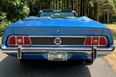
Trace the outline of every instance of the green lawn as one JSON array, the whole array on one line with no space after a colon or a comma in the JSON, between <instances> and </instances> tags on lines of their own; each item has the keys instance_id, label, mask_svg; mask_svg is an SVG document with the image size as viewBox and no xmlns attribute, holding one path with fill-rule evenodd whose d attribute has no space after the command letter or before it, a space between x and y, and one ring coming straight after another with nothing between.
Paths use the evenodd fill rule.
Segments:
<instances>
[{"instance_id":1,"label":"green lawn","mask_svg":"<svg viewBox=\"0 0 116 77\"><path fill-rule=\"evenodd\" d=\"M104 24L107 26L111 29L116 29L116 24Z\"/></svg>"},{"instance_id":2,"label":"green lawn","mask_svg":"<svg viewBox=\"0 0 116 77\"><path fill-rule=\"evenodd\" d=\"M0 45L1 43L2 38L0 36Z\"/></svg>"},{"instance_id":3,"label":"green lawn","mask_svg":"<svg viewBox=\"0 0 116 77\"><path fill-rule=\"evenodd\" d=\"M0 36L0 43L1 45L1 40L2 38Z\"/></svg>"},{"instance_id":4,"label":"green lawn","mask_svg":"<svg viewBox=\"0 0 116 77\"><path fill-rule=\"evenodd\" d=\"M116 39L116 29L111 29L114 39L115 41Z\"/></svg>"},{"instance_id":5,"label":"green lawn","mask_svg":"<svg viewBox=\"0 0 116 77\"><path fill-rule=\"evenodd\" d=\"M108 26L111 30L115 41L116 39L116 24L106 24L104 25Z\"/></svg>"}]
</instances>

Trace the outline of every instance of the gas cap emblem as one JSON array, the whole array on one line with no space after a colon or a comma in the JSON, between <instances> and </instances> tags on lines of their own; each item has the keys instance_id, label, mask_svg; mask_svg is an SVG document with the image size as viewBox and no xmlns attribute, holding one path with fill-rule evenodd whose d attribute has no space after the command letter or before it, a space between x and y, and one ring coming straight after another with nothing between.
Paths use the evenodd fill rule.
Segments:
<instances>
[{"instance_id":1,"label":"gas cap emblem","mask_svg":"<svg viewBox=\"0 0 116 77\"><path fill-rule=\"evenodd\" d=\"M57 45L60 45L62 42L61 38L58 37L54 39L54 43Z\"/></svg>"}]
</instances>

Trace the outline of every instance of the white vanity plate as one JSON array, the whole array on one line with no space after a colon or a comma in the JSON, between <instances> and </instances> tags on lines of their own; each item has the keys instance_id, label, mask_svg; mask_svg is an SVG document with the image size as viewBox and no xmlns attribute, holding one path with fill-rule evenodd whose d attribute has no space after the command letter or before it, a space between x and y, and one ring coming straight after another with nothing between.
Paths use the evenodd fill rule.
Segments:
<instances>
[{"instance_id":1,"label":"white vanity plate","mask_svg":"<svg viewBox=\"0 0 116 77\"><path fill-rule=\"evenodd\" d=\"M67 59L67 52L63 52L59 51L60 52L56 51L53 51L55 52L48 52L48 60L53 61L66 61Z\"/></svg>"}]
</instances>

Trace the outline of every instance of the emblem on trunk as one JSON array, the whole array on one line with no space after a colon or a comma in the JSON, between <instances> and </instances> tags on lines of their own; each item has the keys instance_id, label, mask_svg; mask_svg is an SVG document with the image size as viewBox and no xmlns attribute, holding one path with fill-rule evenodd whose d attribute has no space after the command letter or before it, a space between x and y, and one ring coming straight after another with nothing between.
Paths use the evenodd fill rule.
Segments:
<instances>
[{"instance_id":1,"label":"emblem on trunk","mask_svg":"<svg viewBox=\"0 0 116 77\"><path fill-rule=\"evenodd\" d=\"M60 45L62 42L61 38L58 37L54 39L54 43L57 45Z\"/></svg>"},{"instance_id":2,"label":"emblem on trunk","mask_svg":"<svg viewBox=\"0 0 116 77\"><path fill-rule=\"evenodd\" d=\"M90 32L97 33L99 33L99 30L95 29L91 29L93 30L90 30Z\"/></svg>"}]
</instances>

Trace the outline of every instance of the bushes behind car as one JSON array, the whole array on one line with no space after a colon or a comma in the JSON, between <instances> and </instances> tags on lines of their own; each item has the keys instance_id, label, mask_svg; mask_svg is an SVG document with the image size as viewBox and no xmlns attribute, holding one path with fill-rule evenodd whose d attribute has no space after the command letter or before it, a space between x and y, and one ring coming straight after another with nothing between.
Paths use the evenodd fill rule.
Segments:
<instances>
[{"instance_id":1,"label":"bushes behind car","mask_svg":"<svg viewBox=\"0 0 116 77\"><path fill-rule=\"evenodd\" d=\"M1 21L0 24L0 35L1 37L6 27L7 26L12 23L10 22L12 21L8 21L4 20L5 21Z\"/></svg>"},{"instance_id":2,"label":"bushes behind car","mask_svg":"<svg viewBox=\"0 0 116 77\"><path fill-rule=\"evenodd\" d=\"M12 23L10 22L12 21L7 20L7 14L3 12L0 10L0 35L1 37L6 27L7 26ZM0 7L0 9L1 9L1 8Z\"/></svg>"}]
</instances>

